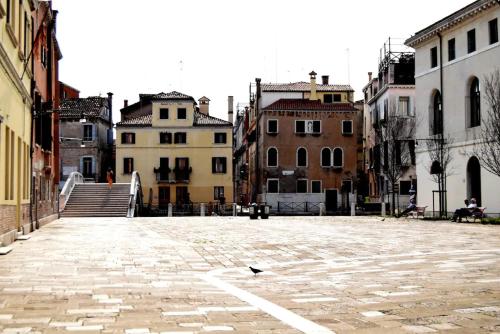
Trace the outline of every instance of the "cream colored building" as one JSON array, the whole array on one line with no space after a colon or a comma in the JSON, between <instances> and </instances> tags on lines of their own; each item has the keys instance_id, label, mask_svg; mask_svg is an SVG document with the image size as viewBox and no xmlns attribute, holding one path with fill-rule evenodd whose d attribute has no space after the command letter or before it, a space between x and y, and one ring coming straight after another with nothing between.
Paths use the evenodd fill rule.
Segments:
<instances>
[{"instance_id":1,"label":"cream colored building","mask_svg":"<svg viewBox=\"0 0 500 334\"><path fill-rule=\"evenodd\" d=\"M8 244L15 238L17 231L21 229L22 225L29 223L30 175L30 147L31 113L32 99L30 93L30 86L33 73L31 62L26 62L32 46L31 33L33 25L30 13L37 7L38 1L0 0L0 160L0 243Z\"/></svg>"},{"instance_id":2,"label":"cream colored building","mask_svg":"<svg viewBox=\"0 0 500 334\"><path fill-rule=\"evenodd\" d=\"M117 182L130 182L132 170L139 172L145 197L144 202L154 207L165 207L170 203L177 205L192 203L213 203L222 200L229 202L233 201L232 154L232 123L209 115L209 99L201 97L199 108L193 97L175 91L170 93L150 94L140 94L140 100L136 103L128 106L126 101L121 113L121 121L116 126L116 169L115 173Z\"/></svg>"},{"instance_id":3,"label":"cream colored building","mask_svg":"<svg viewBox=\"0 0 500 334\"><path fill-rule=\"evenodd\" d=\"M434 198L436 210L438 197L433 191L440 189L429 173L432 162L426 142L433 141L439 144L441 137L450 149L451 161L446 171L447 175L445 185L447 199L444 204L448 212L463 206L464 199L474 197L478 200L480 206L485 206L487 213L500 213L500 202L499 198L500 178L490 173L481 166L478 157L474 156L473 149L487 119L488 104L485 97L484 88L484 78L500 68L500 46L498 32L498 23L500 16L500 3L495 0L479 0L438 21L418 32L406 41L406 45L415 48L416 108L418 123L416 138L420 144L416 150L418 185L418 205L426 205L432 208Z\"/></svg>"}]
</instances>

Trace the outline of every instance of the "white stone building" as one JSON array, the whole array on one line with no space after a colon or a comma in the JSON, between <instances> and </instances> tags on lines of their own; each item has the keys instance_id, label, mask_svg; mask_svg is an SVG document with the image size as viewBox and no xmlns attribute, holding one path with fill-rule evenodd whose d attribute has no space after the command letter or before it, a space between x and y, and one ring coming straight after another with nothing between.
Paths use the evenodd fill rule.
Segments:
<instances>
[{"instance_id":1,"label":"white stone building","mask_svg":"<svg viewBox=\"0 0 500 334\"><path fill-rule=\"evenodd\" d=\"M500 178L486 171L472 152L486 121L488 106L483 89L485 78L500 67L500 47L498 31L498 21L500 14L500 2L495 0L478 0L418 32L406 41L406 45L415 48L416 54L415 76L416 82L416 110L419 121L416 136L419 144L416 151L418 184L418 205L428 205L432 211L433 200L438 211L438 195L432 191L438 190L438 185L430 175L430 168L433 162L430 156L427 143L434 141L439 149L442 138L445 153L446 147L450 148L451 161L446 169L445 188L447 192L443 209L451 212L462 205L465 198L475 197L481 206L487 207L485 213L500 213Z\"/></svg>"}]
</instances>

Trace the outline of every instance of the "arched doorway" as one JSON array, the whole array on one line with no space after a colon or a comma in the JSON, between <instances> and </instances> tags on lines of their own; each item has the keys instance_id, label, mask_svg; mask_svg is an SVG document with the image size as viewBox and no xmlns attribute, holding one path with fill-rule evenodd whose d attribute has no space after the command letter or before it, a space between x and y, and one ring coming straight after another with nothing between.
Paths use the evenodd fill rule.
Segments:
<instances>
[{"instance_id":1,"label":"arched doorway","mask_svg":"<svg viewBox=\"0 0 500 334\"><path fill-rule=\"evenodd\" d=\"M481 177L480 164L478 158L474 156L469 159L467 166L467 198L475 198L478 206L481 206Z\"/></svg>"}]
</instances>

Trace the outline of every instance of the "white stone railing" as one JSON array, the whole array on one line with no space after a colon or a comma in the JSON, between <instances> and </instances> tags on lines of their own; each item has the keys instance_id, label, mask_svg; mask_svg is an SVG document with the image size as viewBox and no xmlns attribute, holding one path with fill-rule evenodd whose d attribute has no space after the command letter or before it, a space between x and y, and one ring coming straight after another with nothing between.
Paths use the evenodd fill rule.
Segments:
<instances>
[{"instance_id":1,"label":"white stone railing","mask_svg":"<svg viewBox=\"0 0 500 334\"><path fill-rule=\"evenodd\" d=\"M129 201L127 214L127 218L133 218L135 214L136 206L138 202L142 207L142 191L140 177L139 173L135 170L132 174L129 196Z\"/></svg>"},{"instance_id":2,"label":"white stone railing","mask_svg":"<svg viewBox=\"0 0 500 334\"><path fill-rule=\"evenodd\" d=\"M82 174L78 172L72 172L66 181L64 186L60 194L59 195L59 211L63 211L70 196L70 195L76 184L80 184L84 183L84 178Z\"/></svg>"}]
</instances>

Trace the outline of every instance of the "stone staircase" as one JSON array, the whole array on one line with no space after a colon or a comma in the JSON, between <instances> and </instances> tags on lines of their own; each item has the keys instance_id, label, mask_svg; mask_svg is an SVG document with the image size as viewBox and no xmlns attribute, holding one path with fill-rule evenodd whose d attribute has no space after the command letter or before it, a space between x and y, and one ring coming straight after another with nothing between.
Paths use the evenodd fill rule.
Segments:
<instances>
[{"instance_id":1,"label":"stone staircase","mask_svg":"<svg viewBox=\"0 0 500 334\"><path fill-rule=\"evenodd\" d=\"M130 184L120 183L114 183L110 191L106 183L85 183L81 184L76 184L70 195L61 217L126 217L128 208L129 198Z\"/></svg>"}]
</instances>

